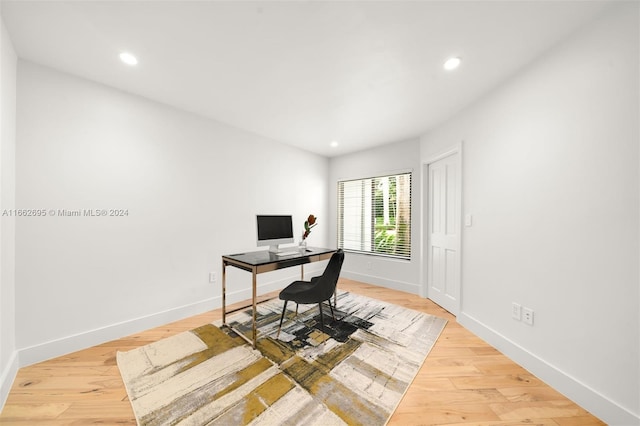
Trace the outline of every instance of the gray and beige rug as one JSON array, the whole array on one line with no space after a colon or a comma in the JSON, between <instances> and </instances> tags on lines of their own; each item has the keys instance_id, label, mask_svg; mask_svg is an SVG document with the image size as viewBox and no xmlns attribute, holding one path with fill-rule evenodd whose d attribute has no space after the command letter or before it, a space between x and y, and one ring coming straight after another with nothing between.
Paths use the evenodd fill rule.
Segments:
<instances>
[{"instance_id":1,"label":"gray and beige rug","mask_svg":"<svg viewBox=\"0 0 640 426\"><path fill-rule=\"evenodd\" d=\"M328 305L324 310L325 328L321 330L317 305L300 305L297 317L294 311L288 311L278 340L276 335L283 302L276 299L258 305L258 349L254 349L227 327L209 324L127 352L119 352L116 359L139 425L282 425L287 424L324 425L358 424L384 426L394 411L446 324L444 319L351 293L339 293L335 312L337 321L333 321ZM251 308L231 316L227 322L248 336L251 328Z\"/></svg>"}]
</instances>

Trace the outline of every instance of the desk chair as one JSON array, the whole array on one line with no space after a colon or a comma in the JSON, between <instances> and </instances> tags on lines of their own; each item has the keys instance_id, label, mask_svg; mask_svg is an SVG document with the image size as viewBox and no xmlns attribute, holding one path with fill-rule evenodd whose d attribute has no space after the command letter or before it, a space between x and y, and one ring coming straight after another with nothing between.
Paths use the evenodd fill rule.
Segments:
<instances>
[{"instance_id":1,"label":"desk chair","mask_svg":"<svg viewBox=\"0 0 640 426\"><path fill-rule=\"evenodd\" d=\"M318 304L320 312L321 327L324 329L324 323L322 309L322 302L328 301L334 321L335 319L331 298L334 295L344 258L344 252L339 248L332 256L323 274L320 276L312 278L311 281L295 281L282 290L279 295L280 300L284 300L284 305L276 339L278 338L282 325L285 314L288 301L293 301L299 304Z\"/></svg>"}]
</instances>

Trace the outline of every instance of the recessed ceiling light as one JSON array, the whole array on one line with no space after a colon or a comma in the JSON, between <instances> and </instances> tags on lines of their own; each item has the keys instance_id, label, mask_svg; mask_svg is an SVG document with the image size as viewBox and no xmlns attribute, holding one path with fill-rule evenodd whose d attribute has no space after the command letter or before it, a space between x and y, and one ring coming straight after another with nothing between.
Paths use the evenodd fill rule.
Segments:
<instances>
[{"instance_id":1,"label":"recessed ceiling light","mask_svg":"<svg viewBox=\"0 0 640 426\"><path fill-rule=\"evenodd\" d=\"M335 140L331 142L330 145L330 146L334 148L338 146L339 145L338 141L335 141Z\"/></svg>"},{"instance_id":2,"label":"recessed ceiling light","mask_svg":"<svg viewBox=\"0 0 640 426\"><path fill-rule=\"evenodd\" d=\"M461 60L459 57L452 57L448 59L447 59L443 65L444 69L447 70L453 70L459 67Z\"/></svg>"},{"instance_id":3,"label":"recessed ceiling light","mask_svg":"<svg viewBox=\"0 0 640 426\"><path fill-rule=\"evenodd\" d=\"M122 62L123 62L128 65L132 66L137 64L138 62L136 57L130 53L126 52L122 52L119 56Z\"/></svg>"}]
</instances>

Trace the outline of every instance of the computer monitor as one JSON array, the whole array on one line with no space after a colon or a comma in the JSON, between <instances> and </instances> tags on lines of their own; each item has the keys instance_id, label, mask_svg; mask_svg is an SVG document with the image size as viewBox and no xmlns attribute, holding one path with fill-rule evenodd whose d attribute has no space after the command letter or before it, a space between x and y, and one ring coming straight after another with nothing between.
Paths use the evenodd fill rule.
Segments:
<instances>
[{"instance_id":1,"label":"computer monitor","mask_svg":"<svg viewBox=\"0 0 640 426\"><path fill-rule=\"evenodd\" d=\"M278 253L279 251L279 244L285 244L294 242L292 215L256 215L257 231L257 246L269 246L269 252Z\"/></svg>"}]
</instances>

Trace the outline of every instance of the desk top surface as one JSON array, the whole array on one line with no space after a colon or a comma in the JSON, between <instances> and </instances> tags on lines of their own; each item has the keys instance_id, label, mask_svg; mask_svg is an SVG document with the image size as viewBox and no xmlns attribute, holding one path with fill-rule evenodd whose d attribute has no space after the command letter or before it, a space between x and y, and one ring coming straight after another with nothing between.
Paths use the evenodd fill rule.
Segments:
<instances>
[{"instance_id":1,"label":"desk top surface","mask_svg":"<svg viewBox=\"0 0 640 426\"><path fill-rule=\"evenodd\" d=\"M267 250L232 254L222 256L223 259L228 259L254 266L296 259L303 259L313 256L331 253L337 251L335 249L312 247L307 247L305 252L300 251L295 254L282 256L272 253ZM295 251L297 247L285 247L282 251Z\"/></svg>"}]
</instances>

